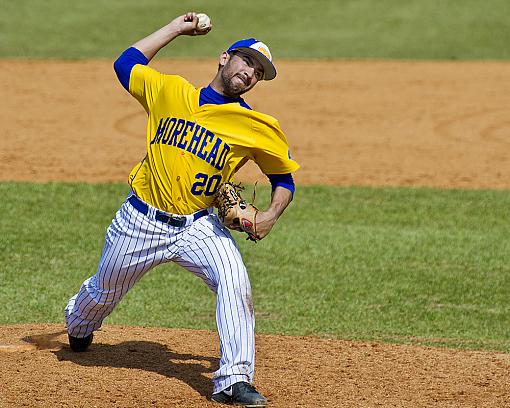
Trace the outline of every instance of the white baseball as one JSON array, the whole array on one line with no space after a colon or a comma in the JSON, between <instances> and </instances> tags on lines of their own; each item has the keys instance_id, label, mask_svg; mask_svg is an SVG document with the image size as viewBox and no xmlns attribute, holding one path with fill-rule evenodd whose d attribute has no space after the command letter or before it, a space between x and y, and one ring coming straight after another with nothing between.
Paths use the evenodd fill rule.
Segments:
<instances>
[{"instance_id":1,"label":"white baseball","mask_svg":"<svg viewBox=\"0 0 510 408\"><path fill-rule=\"evenodd\" d=\"M196 15L198 19L197 30L202 31L204 31L211 27L211 22L210 17L203 13L199 13Z\"/></svg>"}]
</instances>

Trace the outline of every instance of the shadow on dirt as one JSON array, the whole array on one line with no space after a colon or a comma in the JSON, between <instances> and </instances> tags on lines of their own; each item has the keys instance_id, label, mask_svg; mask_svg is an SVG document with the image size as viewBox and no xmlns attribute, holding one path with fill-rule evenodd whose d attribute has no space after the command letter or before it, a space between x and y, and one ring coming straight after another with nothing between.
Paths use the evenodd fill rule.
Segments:
<instances>
[{"instance_id":1,"label":"shadow on dirt","mask_svg":"<svg viewBox=\"0 0 510 408\"><path fill-rule=\"evenodd\" d=\"M38 350L42 350L59 349L63 347L63 344L56 338L68 332L65 329L60 331L51 333L44 333L37 335L27 336L21 339L25 342L31 345Z\"/></svg>"},{"instance_id":2,"label":"shadow on dirt","mask_svg":"<svg viewBox=\"0 0 510 408\"><path fill-rule=\"evenodd\" d=\"M30 336L23 338L25 342L32 344L38 349L49 349L61 361L70 361L81 366L96 367L131 368L157 373L164 376L177 379L187 384L202 396L209 398L212 390L211 378L207 376L219 367L219 359L214 357L180 353L174 352L163 344L147 341L128 341L113 345L94 343L87 352L81 353L72 352L67 345L54 339L63 333L61 332L39 336Z\"/></svg>"}]
</instances>

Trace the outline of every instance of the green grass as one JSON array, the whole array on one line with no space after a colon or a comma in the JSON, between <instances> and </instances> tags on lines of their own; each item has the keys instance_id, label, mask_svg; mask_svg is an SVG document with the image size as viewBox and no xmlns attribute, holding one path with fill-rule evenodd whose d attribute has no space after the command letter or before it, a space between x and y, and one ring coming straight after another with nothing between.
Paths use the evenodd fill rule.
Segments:
<instances>
[{"instance_id":1,"label":"green grass","mask_svg":"<svg viewBox=\"0 0 510 408\"><path fill-rule=\"evenodd\" d=\"M393 189L310 187L300 186L296 192L296 199L267 239L255 245L236 234L252 279L258 332L442 345L510 352L510 242L508 238L508 209L510 205L510 191L471 191L397 188ZM62 322L62 311L67 299L77 291L82 281L95 271L102 247L105 230L127 192L126 185L0 183L3 216L0 233L0 324L39 322ZM184 270L170 264L161 266L148 273L107 320L106 324L117 324L214 329L214 296L200 280ZM263 186L258 193L258 203L262 208L269 191Z\"/></svg>"},{"instance_id":2,"label":"green grass","mask_svg":"<svg viewBox=\"0 0 510 408\"><path fill-rule=\"evenodd\" d=\"M125 0L121 2L102 0L91 0L84 2L71 2L63 0L20 0L16 1L3 1L0 16L0 57L59 58L88 58L93 57L114 58L129 45L163 25L172 18L191 9L207 12L213 20L214 30L205 38L181 38L168 49L161 52L163 56L187 56L216 57L220 51L237 39L249 36L258 37L269 43L276 58L384 58L409 59L510 59L510 48L506 46L510 35L508 20L510 4L507 0L297 0L262 1L254 2L231 0L216 2L203 0L172 2L160 0Z\"/></svg>"}]
</instances>

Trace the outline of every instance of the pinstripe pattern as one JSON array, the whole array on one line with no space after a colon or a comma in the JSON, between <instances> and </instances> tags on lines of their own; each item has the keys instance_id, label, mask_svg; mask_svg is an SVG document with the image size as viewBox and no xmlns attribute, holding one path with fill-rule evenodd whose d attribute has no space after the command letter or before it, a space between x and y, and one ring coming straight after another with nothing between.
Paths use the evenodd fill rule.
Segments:
<instances>
[{"instance_id":1,"label":"pinstripe pattern","mask_svg":"<svg viewBox=\"0 0 510 408\"><path fill-rule=\"evenodd\" d=\"M124 296L147 271L164 262L174 261L200 278L216 295L216 318L220 342L221 359L219 368L214 374L213 380L214 386L213 392L218 392L239 381L253 382L255 350L254 343L254 328L255 324L249 278L237 245L226 228L222 226L214 213L193 222L189 221L186 227L176 228L155 220L155 209L149 205L149 213L145 216L126 201L118 211L107 232L103 251L96 274L83 283L78 293L70 299L65 310L66 321L69 334L76 337L84 337L101 327L102 322L114 309Z\"/></svg>"}]
</instances>

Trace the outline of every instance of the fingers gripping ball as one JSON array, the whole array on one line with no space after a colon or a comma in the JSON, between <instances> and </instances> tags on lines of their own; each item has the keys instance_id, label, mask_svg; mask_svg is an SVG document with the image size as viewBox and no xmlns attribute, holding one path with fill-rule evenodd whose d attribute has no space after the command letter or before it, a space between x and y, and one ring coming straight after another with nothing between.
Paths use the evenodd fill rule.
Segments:
<instances>
[{"instance_id":1,"label":"fingers gripping ball","mask_svg":"<svg viewBox=\"0 0 510 408\"><path fill-rule=\"evenodd\" d=\"M211 27L211 22L210 17L203 13L199 13L196 15L198 19L197 28L198 31L206 31L210 29Z\"/></svg>"},{"instance_id":2,"label":"fingers gripping ball","mask_svg":"<svg viewBox=\"0 0 510 408\"><path fill-rule=\"evenodd\" d=\"M239 193L243 188L239 185L235 185L231 183L224 183L217 189L215 200L215 205L218 209L218 216L223 225L230 229L247 233L249 240L256 241L260 239L257 235L256 226L256 218L258 211L256 207L242 199Z\"/></svg>"}]
</instances>

